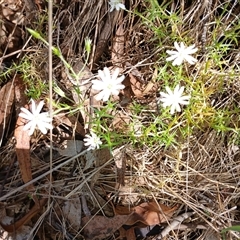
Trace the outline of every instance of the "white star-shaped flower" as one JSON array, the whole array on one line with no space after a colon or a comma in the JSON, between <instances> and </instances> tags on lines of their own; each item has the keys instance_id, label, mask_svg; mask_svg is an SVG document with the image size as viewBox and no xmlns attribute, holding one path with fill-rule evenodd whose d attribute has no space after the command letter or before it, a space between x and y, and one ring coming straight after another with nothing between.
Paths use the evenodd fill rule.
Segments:
<instances>
[{"instance_id":1,"label":"white star-shaped flower","mask_svg":"<svg viewBox=\"0 0 240 240\"><path fill-rule=\"evenodd\" d=\"M29 130L28 134L31 135L32 135L36 127L44 134L48 133L47 132L47 129L52 129L53 127L51 123L52 122L52 118L49 117L49 113L48 112L44 112L40 113L44 104L44 101L40 101L40 102L37 106L33 99L31 99L31 108L30 106L31 112L27 109L25 108L21 108L21 112L22 111L19 115L21 117L30 121L24 126L23 130L25 131Z\"/></svg>"},{"instance_id":2,"label":"white star-shaped flower","mask_svg":"<svg viewBox=\"0 0 240 240\"><path fill-rule=\"evenodd\" d=\"M100 139L95 133L91 132L90 131L90 135L86 134L84 140L83 138L84 144L87 147L89 148L86 150L90 150L99 149L99 148L102 143Z\"/></svg>"},{"instance_id":3,"label":"white star-shaped flower","mask_svg":"<svg viewBox=\"0 0 240 240\"><path fill-rule=\"evenodd\" d=\"M166 89L167 93L161 92L160 93L161 97L159 101L161 101L164 108L171 106L170 114L174 114L175 110L178 112L181 112L180 104L184 105L188 105L189 103L189 98L190 100L191 96L182 96L183 90L184 92L184 86L180 87L178 83L173 92L167 85Z\"/></svg>"},{"instance_id":4,"label":"white star-shaped flower","mask_svg":"<svg viewBox=\"0 0 240 240\"><path fill-rule=\"evenodd\" d=\"M96 90L100 91L95 97L98 101L102 99L103 101L107 101L111 95L118 95L120 90L125 88L125 86L120 83L124 80L125 76L123 75L120 77L118 77L119 71L120 71L118 67L115 71L114 71L112 75L107 67L106 67L102 70L104 71L99 70L98 73L101 80L92 80L93 85L92 86L93 89Z\"/></svg>"},{"instance_id":5,"label":"white star-shaped flower","mask_svg":"<svg viewBox=\"0 0 240 240\"><path fill-rule=\"evenodd\" d=\"M125 10L126 9L125 5L121 3L121 0L111 0L109 1L110 9L109 11L111 12L115 9L118 11L121 9Z\"/></svg>"},{"instance_id":6,"label":"white star-shaped flower","mask_svg":"<svg viewBox=\"0 0 240 240\"><path fill-rule=\"evenodd\" d=\"M198 60L191 56L190 55L196 52L199 49L195 48L195 45L192 45L188 47L185 46L183 42L180 43L180 47L179 44L176 42L174 42L174 45L177 51L173 51L169 50L165 51L171 56L167 58L166 57L166 61L173 61L173 63L171 63L175 66L176 65L181 65L184 60L188 62L189 64L193 64L197 62L197 61Z\"/></svg>"}]
</instances>

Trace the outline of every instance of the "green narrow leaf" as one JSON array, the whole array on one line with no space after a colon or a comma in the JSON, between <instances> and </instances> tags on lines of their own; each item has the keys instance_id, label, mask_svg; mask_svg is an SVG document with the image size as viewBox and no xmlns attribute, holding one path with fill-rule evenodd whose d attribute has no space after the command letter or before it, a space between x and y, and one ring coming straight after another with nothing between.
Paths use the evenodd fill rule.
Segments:
<instances>
[{"instance_id":1,"label":"green narrow leaf","mask_svg":"<svg viewBox=\"0 0 240 240\"><path fill-rule=\"evenodd\" d=\"M240 232L240 225L235 225L237 226L232 226L224 229L220 232L225 233L227 231L236 231Z\"/></svg>"},{"instance_id":2,"label":"green narrow leaf","mask_svg":"<svg viewBox=\"0 0 240 240\"><path fill-rule=\"evenodd\" d=\"M32 29L28 28L26 28L29 33L34 37L38 39L42 39L41 35L39 33Z\"/></svg>"}]
</instances>

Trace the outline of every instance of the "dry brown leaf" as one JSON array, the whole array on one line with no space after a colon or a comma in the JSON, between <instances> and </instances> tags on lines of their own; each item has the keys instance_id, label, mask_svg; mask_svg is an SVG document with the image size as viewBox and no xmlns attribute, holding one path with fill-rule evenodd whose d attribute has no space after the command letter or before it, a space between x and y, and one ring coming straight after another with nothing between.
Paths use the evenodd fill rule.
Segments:
<instances>
[{"instance_id":1,"label":"dry brown leaf","mask_svg":"<svg viewBox=\"0 0 240 240\"><path fill-rule=\"evenodd\" d=\"M131 121L130 117L128 113L121 111L119 111L114 114L113 113L114 117L111 124L110 128L116 130L126 130L129 125Z\"/></svg>"},{"instance_id":2,"label":"dry brown leaf","mask_svg":"<svg viewBox=\"0 0 240 240\"><path fill-rule=\"evenodd\" d=\"M142 83L144 83L144 79L143 76L139 70L130 63L128 62L126 62L125 65L127 68L131 69L130 73Z\"/></svg>"},{"instance_id":3,"label":"dry brown leaf","mask_svg":"<svg viewBox=\"0 0 240 240\"><path fill-rule=\"evenodd\" d=\"M30 221L32 217L36 215L42 208L46 203L48 199L46 198L42 198L44 199L39 200L38 204L35 203L35 204L31 209L26 215L16 222L12 224L8 225L4 224L0 222L1 227L6 231L9 232L13 232L15 231L25 224Z\"/></svg>"},{"instance_id":4,"label":"dry brown leaf","mask_svg":"<svg viewBox=\"0 0 240 240\"><path fill-rule=\"evenodd\" d=\"M127 102L127 104L131 102L131 98L135 96L135 97L139 98L143 97L143 94L142 85L138 80L133 74L129 73L129 74L125 79L123 82L125 86L124 90L123 91L124 95L122 100L120 101L123 102ZM125 106L122 104L121 104L121 105Z\"/></svg>"},{"instance_id":5,"label":"dry brown leaf","mask_svg":"<svg viewBox=\"0 0 240 240\"><path fill-rule=\"evenodd\" d=\"M171 208L162 204L158 204L157 202L147 202L139 205L133 208L129 209L128 207L122 206L117 206L115 210L116 213L126 215L131 213L134 212L128 220L126 224L129 225L133 225L138 222L140 222L144 224L149 226L159 224L165 222L170 219L174 212L177 208L177 206Z\"/></svg>"},{"instance_id":6,"label":"dry brown leaf","mask_svg":"<svg viewBox=\"0 0 240 240\"><path fill-rule=\"evenodd\" d=\"M77 198L70 199L66 201L65 202L62 209L63 216L65 217L69 225L74 229L79 229L81 222L81 203L79 197L75 197Z\"/></svg>"},{"instance_id":7,"label":"dry brown leaf","mask_svg":"<svg viewBox=\"0 0 240 240\"><path fill-rule=\"evenodd\" d=\"M0 146L1 146L4 134L5 129L6 127L6 123L9 121L12 107L14 99L14 89L12 83L13 82L9 82L3 86L0 91Z\"/></svg>"},{"instance_id":8,"label":"dry brown leaf","mask_svg":"<svg viewBox=\"0 0 240 240\"><path fill-rule=\"evenodd\" d=\"M133 74L129 73L129 77L131 78L129 78L131 85L132 90L134 94L137 98L143 97L143 94L142 85L138 80Z\"/></svg>"},{"instance_id":9,"label":"dry brown leaf","mask_svg":"<svg viewBox=\"0 0 240 240\"><path fill-rule=\"evenodd\" d=\"M135 233L134 228L129 228L131 229L126 230L126 239L129 240L136 240L136 236Z\"/></svg>"},{"instance_id":10,"label":"dry brown leaf","mask_svg":"<svg viewBox=\"0 0 240 240\"><path fill-rule=\"evenodd\" d=\"M151 82L148 82L147 86L144 88L143 95L145 95L149 93L154 87L155 83L150 81Z\"/></svg>"},{"instance_id":11,"label":"dry brown leaf","mask_svg":"<svg viewBox=\"0 0 240 240\"><path fill-rule=\"evenodd\" d=\"M152 94L156 92L159 86L158 85L156 80L158 76L158 70L157 67L154 71L154 73L153 73L151 81L148 82L144 89L143 94L144 95L148 94Z\"/></svg>"},{"instance_id":12,"label":"dry brown leaf","mask_svg":"<svg viewBox=\"0 0 240 240\"><path fill-rule=\"evenodd\" d=\"M77 117L74 116L69 114L68 115L65 113L59 113L61 114L57 114L54 118L57 126L61 125L69 127L71 130L72 128L72 135L80 134L83 138L85 135L85 130L82 124L78 121ZM64 135L62 132L61 137L63 139L69 139L69 133L65 133L63 129Z\"/></svg>"},{"instance_id":13,"label":"dry brown leaf","mask_svg":"<svg viewBox=\"0 0 240 240\"><path fill-rule=\"evenodd\" d=\"M112 235L116 231L123 225L126 223L130 216L131 215L117 215L112 218L108 218L103 216L96 216L92 218L90 217L84 217L82 220L84 226L87 222L87 224L84 228L83 233L84 236L87 240L104 239L107 237Z\"/></svg>"}]
</instances>

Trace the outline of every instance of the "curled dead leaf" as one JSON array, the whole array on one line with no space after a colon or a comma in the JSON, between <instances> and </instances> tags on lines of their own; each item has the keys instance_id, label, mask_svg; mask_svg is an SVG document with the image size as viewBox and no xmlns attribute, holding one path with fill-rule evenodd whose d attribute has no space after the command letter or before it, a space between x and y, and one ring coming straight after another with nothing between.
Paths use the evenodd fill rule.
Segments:
<instances>
[{"instance_id":1,"label":"curled dead leaf","mask_svg":"<svg viewBox=\"0 0 240 240\"><path fill-rule=\"evenodd\" d=\"M175 206L172 208L162 204L158 204L157 202L147 202L139 205L130 209L128 207L122 206L117 206L115 210L116 214L124 214L124 215L128 214L133 213L130 217L126 223L126 225L133 225L139 222L145 225L149 226L159 224L168 221L172 216L175 211L178 207L179 206Z\"/></svg>"}]
</instances>

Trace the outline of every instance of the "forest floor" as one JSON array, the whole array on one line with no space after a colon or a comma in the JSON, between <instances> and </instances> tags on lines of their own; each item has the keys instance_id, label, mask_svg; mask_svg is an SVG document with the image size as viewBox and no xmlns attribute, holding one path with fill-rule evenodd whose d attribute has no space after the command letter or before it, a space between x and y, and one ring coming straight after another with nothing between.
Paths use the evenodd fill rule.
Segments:
<instances>
[{"instance_id":1,"label":"forest floor","mask_svg":"<svg viewBox=\"0 0 240 240\"><path fill-rule=\"evenodd\" d=\"M240 39L240 2L236 0L190 0L186 1L168 0L126 0L121 2L126 9L112 9L108 0L77 1L73 0L54 0L52 13L48 8L48 2L43 0L2 0L0 4L1 32L0 57L1 61L0 82L0 239L8 240L27 239L45 240L62 239L121 239L134 240L138 239L195 240L239 239L240 213ZM44 102L43 111L51 113L53 129L45 134L37 129L30 136L24 127L28 122L19 115L22 107L32 109L31 104ZM122 89L106 101L96 99L97 94L92 85L104 69L114 74L117 70L122 82ZM174 112L164 104L163 95L176 89L171 97L176 98L178 86L184 87L181 93L189 99ZM194 62L186 60L176 64L168 58L180 43L187 47L197 48L192 55ZM84 139L94 133L101 142L100 148L89 150L84 144ZM222 231L234 225L233 231Z\"/></svg>"}]
</instances>

